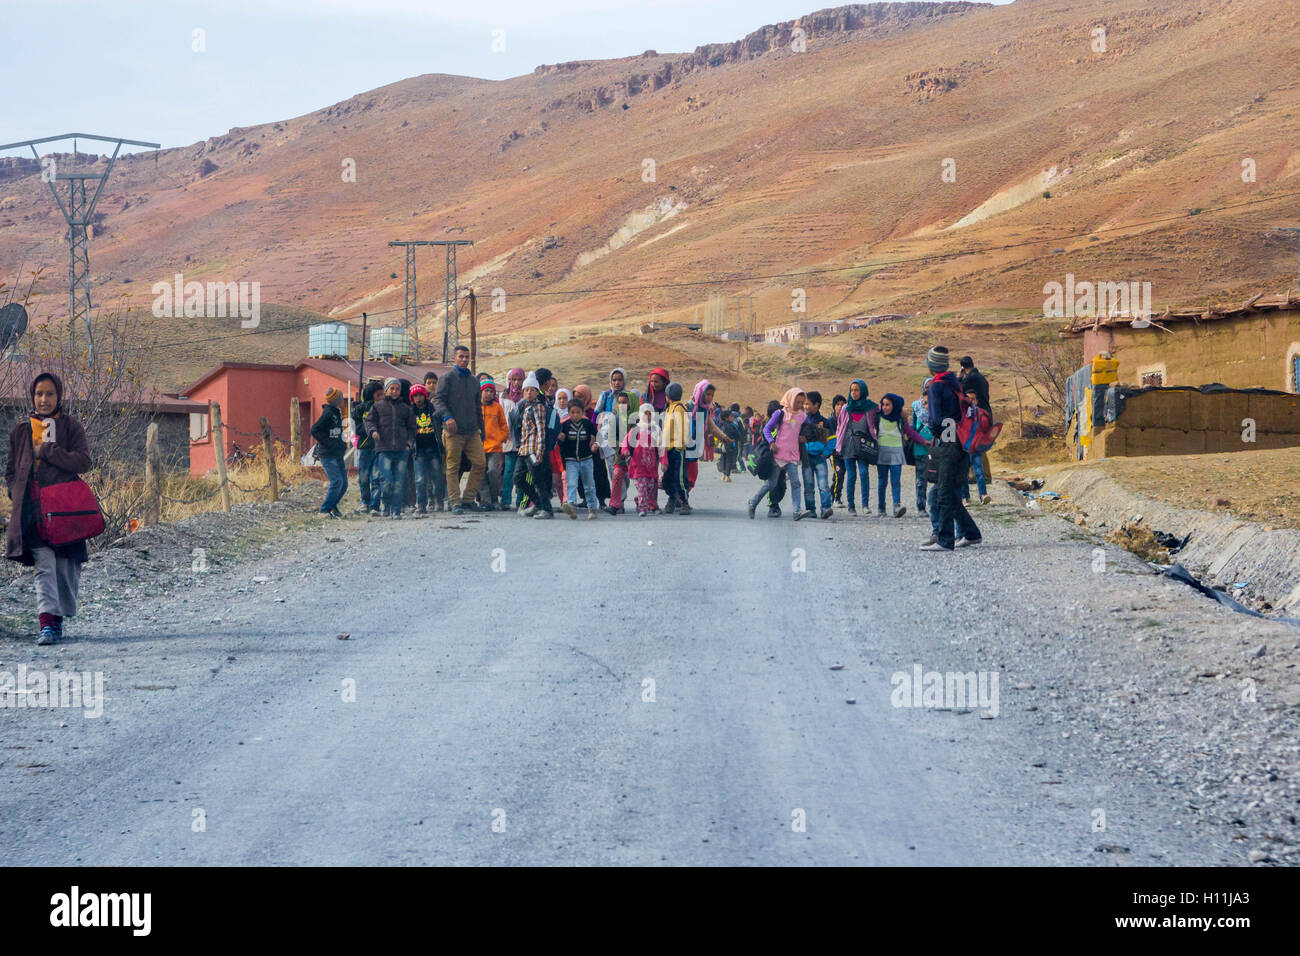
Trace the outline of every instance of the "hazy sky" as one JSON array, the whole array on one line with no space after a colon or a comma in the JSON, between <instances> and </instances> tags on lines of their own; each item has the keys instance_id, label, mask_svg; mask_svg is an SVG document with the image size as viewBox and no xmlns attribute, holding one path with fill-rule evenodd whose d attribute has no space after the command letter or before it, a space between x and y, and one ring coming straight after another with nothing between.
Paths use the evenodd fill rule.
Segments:
<instances>
[{"instance_id":1,"label":"hazy sky","mask_svg":"<svg viewBox=\"0 0 1300 956\"><path fill-rule=\"evenodd\" d=\"M689 51L704 43L733 41L759 27L838 4L831 0L442 0L4 0L0 7L11 88L0 114L0 144L74 131L159 142L165 147L185 145L240 127L299 116L382 85L427 72L501 79L526 73L542 63L627 56L652 48L662 53ZM494 30L503 30L504 51L493 52ZM202 30L204 52L195 52L195 30Z\"/></svg>"}]
</instances>

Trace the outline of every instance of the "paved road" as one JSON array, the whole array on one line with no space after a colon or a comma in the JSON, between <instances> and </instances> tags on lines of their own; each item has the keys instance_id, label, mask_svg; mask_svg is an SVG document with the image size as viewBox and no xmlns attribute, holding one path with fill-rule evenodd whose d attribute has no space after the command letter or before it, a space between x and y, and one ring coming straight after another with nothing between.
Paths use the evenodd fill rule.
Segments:
<instances>
[{"instance_id":1,"label":"paved road","mask_svg":"<svg viewBox=\"0 0 1300 956\"><path fill-rule=\"evenodd\" d=\"M6 863L174 864L550 864L969 864L1114 863L1106 844L1124 844L1126 862L1218 863L1240 859L1224 835L1188 828L1182 798L1077 747L1049 701L1079 693L1051 651L1085 634L1088 613L1156 585L1135 575L1113 574L1100 595L1086 573L1092 550L1056 518L1013 519L1011 504L986 509L986 545L953 555L920 553L921 519L746 520L743 503L753 479L724 485L706 468L694 516L533 522L510 515L344 523L345 543L323 542L340 524L294 537L289 553L248 563L162 597L129 627L93 612L81 622L82 639L52 650L5 642L3 664L103 670L108 687L103 718L86 720L73 711L0 712L0 855ZM892 674L924 670L999 672L999 713L892 706ZM1109 831L1093 832L1093 808L1105 807Z\"/></svg>"}]
</instances>

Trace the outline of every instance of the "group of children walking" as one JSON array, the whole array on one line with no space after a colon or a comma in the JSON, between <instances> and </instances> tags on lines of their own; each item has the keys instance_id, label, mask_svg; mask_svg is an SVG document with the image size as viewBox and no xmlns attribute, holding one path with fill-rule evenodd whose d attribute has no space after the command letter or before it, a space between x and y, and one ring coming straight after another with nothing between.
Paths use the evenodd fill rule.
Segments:
<instances>
[{"instance_id":1,"label":"group of children walking","mask_svg":"<svg viewBox=\"0 0 1300 956\"><path fill-rule=\"evenodd\" d=\"M449 453L445 421L428 400L439 380L431 371L420 386L396 378L368 384L351 410L361 503L356 512L397 517L412 503L418 514L442 510L455 498L452 512L510 510L541 520L554 518L556 497L563 512L574 519L583 506L590 521L603 511L613 516L624 513L629 496L638 515L691 514L689 495L697 479L699 460L714 460L716 446L724 480L730 480L749 437L742 434L739 406L725 410L715 402L716 389L707 379L696 383L689 401L665 368L652 369L643 392L629 391L625 369L612 369L607 386L595 399L586 385L563 389L550 369L510 369L503 395L489 373L478 373L481 424L469 424L482 440L485 480L476 483L473 459ZM342 426L337 404L327 395L327 406L311 432L322 450ZM347 488L345 472L340 483L326 467L331 483L320 511L339 518L338 502ZM471 472L464 493L458 496L460 475Z\"/></svg>"},{"instance_id":2,"label":"group of children walking","mask_svg":"<svg viewBox=\"0 0 1300 956\"><path fill-rule=\"evenodd\" d=\"M930 518L932 534L921 545L924 550L948 550L980 544L983 536L963 503L969 496L967 470L974 474L981 502L988 504L984 455L1001 429L993 423L986 380L968 356L961 358L959 375L948 370L948 349L938 345L927 353L926 362L930 374L923 383L919 397L910 403L896 393L885 394L878 404L870 399L866 380L854 379L845 395L833 395L830 418L821 413L822 394L791 387L780 400L770 402L765 416L750 415L745 429L755 446L766 445L765 453L751 456L754 470L764 482L748 502L748 514L752 519L766 497L769 517L781 516L780 500L789 492L795 521L810 517L831 518L834 504L842 505L847 491L847 514L871 513L871 468L876 469L876 514L901 518L908 512L902 501L902 475L905 464L915 468L915 509Z\"/></svg>"}]
</instances>

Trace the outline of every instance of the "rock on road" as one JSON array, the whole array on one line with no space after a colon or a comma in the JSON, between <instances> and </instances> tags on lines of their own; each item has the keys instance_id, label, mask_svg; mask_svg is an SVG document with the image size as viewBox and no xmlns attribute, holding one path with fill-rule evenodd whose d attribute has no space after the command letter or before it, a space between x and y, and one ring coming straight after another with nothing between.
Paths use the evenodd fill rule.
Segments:
<instances>
[{"instance_id":1,"label":"rock on road","mask_svg":"<svg viewBox=\"0 0 1300 956\"><path fill-rule=\"evenodd\" d=\"M1279 626L1234 616L1179 585L1152 578L1132 556L1107 548L1110 569L1098 580L1092 543L1055 517L1024 518L1010 500L977 511L987 543L964 552L933 554L916 549L929 524L917 516L793 521L745 517L744 498L757 487L747 475L725 486L704 466L692 516L536 522L506 514L334 522L284 536L283 548L169 591L130 616L94 609L68 628L76 639L49 649L5 638L2 666L104 672L104 716L89 720L73 709L0 711L0 856L6 864L982 864L1245 863L1246 846L1188 808L1187 794L1146 768L1160 759L1140 721L1179 722L1143 693L1120 714L1106 695L1132 677L1153 688L1178 680L1179 667L1131 635L1152 614L1184 633L1238 634L1257 643ZM892 674L923 670L998 673L999 710L894 707Z\"/></svg>"}]
</instances>

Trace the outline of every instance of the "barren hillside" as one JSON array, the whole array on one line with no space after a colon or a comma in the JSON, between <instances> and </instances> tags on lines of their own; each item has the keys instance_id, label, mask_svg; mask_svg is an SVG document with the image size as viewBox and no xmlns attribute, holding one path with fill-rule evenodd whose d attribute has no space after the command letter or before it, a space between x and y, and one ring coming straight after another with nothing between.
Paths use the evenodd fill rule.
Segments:
<instances>
[{"instance_id":1,"label":"barren hillside","mask_svg":"<svg viewBox=\"0 0 1300 956\"><path fill-rule=\"evenodd\" d=\"M534 73L500 82L429 74L370 91L311 114L120 162L107 189L90 254L98 296L148 306L150 284L182 271L188 279L259 280L264 302L345 317L401 307L403 260L389 239L472 238L460 257L461 278L485 297L504 289L505 312L481 312L486 336L592 325L622 332L649 318L694 318L711 292L751 294L759 326L790 320L792 289L807 290L807 316L836 317L883 310L917 313L1040 308L1043 283L1065 277L1151 280L1156 304L1223 297L1295 283L1295 243L1268 230L1295 221L1300 168L1297 126L1300 5L1276 0L1115 0L1022 0L1011 5L903 3L840 7L688 53L539 66ZM21 260L50 267L37 313L62 315L63 222L33 160L0 159L0 270L12 274ZM442 299L441 251L420 251L421 301ZM1245 159L1253 160L1255 182L1242 181ZM355 161L355 183L342 175L347 160ZM1095 52L1098 27L1105 30L1105 52Z\"/></svg>"}]
</instances>

